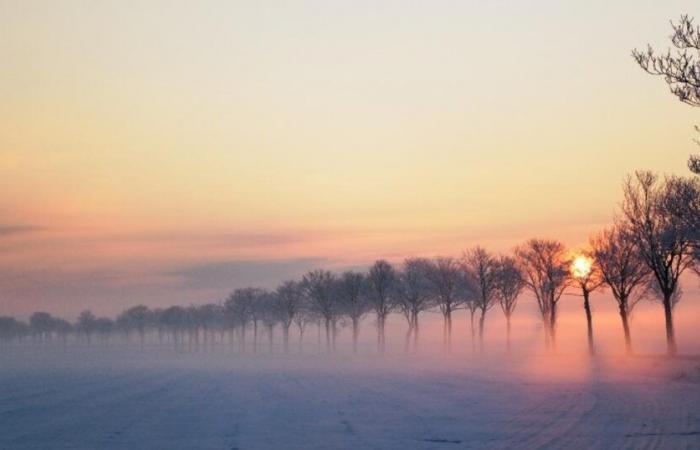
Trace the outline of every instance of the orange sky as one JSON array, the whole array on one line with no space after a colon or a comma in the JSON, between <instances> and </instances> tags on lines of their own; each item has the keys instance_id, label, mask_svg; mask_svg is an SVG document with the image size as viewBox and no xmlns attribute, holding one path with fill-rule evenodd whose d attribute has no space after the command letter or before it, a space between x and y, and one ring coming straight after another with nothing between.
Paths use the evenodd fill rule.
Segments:
<instances>
[{"instance_id":1,"label":"orange sky","mask_svg":"<svg viewBox=\"0 0 700 450\"><path fill-rule=\"evenodd\" d=\"M398 260L407 255L457 254L477 242L500 252L531 236L555 237L577 246L612 218L624 174L642 167L668 173L685 173L697 112L673 99L662 82L636 68L629 51L650 42L665 48L669 20L698 6L692 2L555 2L382 2L214 2L40 2L0 1L0 166L2 173L0 196L0 312L25 314L36 308L72 314L87 306L110 314L126 305L216 300L231 288L247 284L270 284L319 265L335 268L364 265L377 256Z\"/></svg>"}]
</instances>

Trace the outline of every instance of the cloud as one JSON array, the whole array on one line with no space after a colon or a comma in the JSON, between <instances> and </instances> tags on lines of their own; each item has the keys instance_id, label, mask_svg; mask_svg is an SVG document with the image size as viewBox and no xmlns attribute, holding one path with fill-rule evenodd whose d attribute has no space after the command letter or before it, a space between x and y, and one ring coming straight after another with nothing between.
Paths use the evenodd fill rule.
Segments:
<instances>
[{"instance_id":1,"label":"cloud","mask_svg":"<svg viewBox=\"0 0 700 450\"><path fill-rule=\"evenodd\" d=\"M30 233L40 231L44 229L38 226L19 224L0 224L0 237L10 236L14 235Z\"/></svg>"},{"instance_id":2,"label":"cloud","mask_svg":"<svg viewBox=\"0 0 700 450\"><path fill-rule=\"evenodd\" d=\"M117 266L68 270L54 267L40 268L7 268L0 270L0 290L3 294L3 308L7 313L28 316L32 311L41 310L69 318L75 317L81 310L90 309L98 314L114 315L127 307L142 304L154 307L163 307L175 304L185 304L222 301L233 289L249 286L272 288L285 279L298 278L308 270L328 266L324 258L292 258L287 259L210 261L192 264L183 263L175 267L171 264L137 268L133 267L126 268Z\"/></svg>"},{"instance_id":3,"label":"cloud","mask_svg":"<svg viewBox=\"0 0 700 450\"><path fill-rule=\"evenodd\" d=\"M322 258L292 258L288 259L258 260L237 260L205 263L186 266L175 270L166 272L165 275L177 278L183 286L193 289L205 288L210 289L219 289L248 286L271 287L283 280L298 277L309 270L325 266L327 261Z\"/></svg>"}]
</instances>

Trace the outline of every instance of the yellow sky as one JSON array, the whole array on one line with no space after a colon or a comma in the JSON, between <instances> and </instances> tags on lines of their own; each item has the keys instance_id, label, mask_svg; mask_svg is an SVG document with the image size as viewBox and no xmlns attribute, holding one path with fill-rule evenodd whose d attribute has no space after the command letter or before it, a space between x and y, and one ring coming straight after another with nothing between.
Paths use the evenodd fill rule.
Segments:
<instances>
[{"instance_id":1,"label":"yellow sky","mask_svg":"<svg viewBox=\"0 0 700 450\"><path fill-rule=\"evenodd\" d=\"M666 46L669 19L698 11L691 1L645 2L561 1L423 2L210 2L45 2L0 0L0 214L0 264L10 309L23 311L36 305L73 310L81 294L101 295L80 286L96 282L95 270L117 276L121 295L105 289L106 305L173 296L158 284L173 271L248 260L301 261L298 271L318 262L333 267L364 264L376 255L397 259L410 254L458 253L477 242L501 251L532 235L557 237L575 246L612 217L623 176L638 167L683 174L698 113L672 98L661 80L642 74L629 55L631 48L649 43ZM37 270L55 274L60 285L65 270L75 276L74 287L45 301L41 289L27 290ZM180 291L182 296L217 296L220 291Z\"/></svg>"}]
</instances>

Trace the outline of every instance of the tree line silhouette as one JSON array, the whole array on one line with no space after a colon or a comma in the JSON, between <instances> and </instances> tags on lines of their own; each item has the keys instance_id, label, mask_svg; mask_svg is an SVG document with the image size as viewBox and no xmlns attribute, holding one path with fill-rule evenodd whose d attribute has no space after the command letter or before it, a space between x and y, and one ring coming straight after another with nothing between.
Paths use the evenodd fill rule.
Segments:
<instances>
[{"instance_id":1,"label":"tree line silhouette","mask_svg":"<svg viewBox=\"0 0 700 450\"><path fill-rule=\"evenodd\" d=\"M401 314L406 321L405 349L415 350L418 346L421 314L427 311L438 311L442 314L444 351L452 350L453 314L466 309L473 350L483 351L485 320L490 310L499 305L506 321L506 344L510 351L511 320L522 292L527 291L535 298L543 325L545 349L555 349L559 303L566 290L580 290L587 322L589 352L595 353L590 293L607 287L617 304L628 353L633 353L629 317L635 305L643 298L658 300L663 306L668 356L677 354L673 317L674 308L682 296L678 280L687 269L698 271L698 222L700 218L700 183L696 178L674 177L661 178L650 172L638 172L625 180L623 201L614 223L590 239L587 247L574 253L557 240L531 239L518 246L509 255L496 255L478 246L464 252L461 257L409 258L396 266L385 260L377 260L366 272L348 271L338 274L322 269L310 271L300 279L282 282L276 289L238 288L220 303L153 309L140 305L126 309L114 319L95 316L91 311L83 311L73 324L44 312L34 312L27 324L11 317L0 317L0 340L5 343L58 341L91 343L96 340L106 343L118 338L138 343L142 348L148 343L168 344L179 350L191 350L226 343L242 352L259 351L264 344L272 352L276 332L281 333L284 352L290 351L290 333L295 329L300 349L309 324L316 325L319 346L323 337L326 351L335 352L339 328L347 325L351 330L353 352L357 353L361 322L369 315L375 319L377 353L384 354L386 347L386 320L391 313Z\"/></svg>"},{"instance_id":2,"label":"tree line silhouette","mask_svg":"<svg viewBox=\"0 0 700 450\"><path fill-rule=\"evenodd\" d=\"M244 352L250 347L257 352L264 334L271 351L276 328L281 330L285 352L290 349L290 328L296 328L300 348L309 323L317 326L319 345L323 331L327 352L335 351L339 327L347 325L352 329L353 352L357 352L361 320L371 314L376 320L377 352L384 353L386 345L385 322L391 313L402 314L407 324L405 347L416 350L419 340L420 313L439 310L443 318L443 340L445 352L452 349L452 321L455 311L467 309L473 349L484 350L485 317L498 304L506 319L506 347L510 350L511 319L522 291L527 290L535 298L543 325L545 348L555 349L559 302L566 290L580 290L586 319L589 352L595 354L594 331L590 293L608 288L618 307L627 353L633 352L629 318L634 307L643 297L659 301L663 307L668 355L677 355L673 310L682 297L679 279L688 269L700 275L700 183L697 178L672 176L663 178L643 170L626 178L623 187L624 198L613 224L589 239L588 246L575 253L567 250L561 242L549 239L531 239L516 248L511 255L495 255L478 246L463 253L462 257L408 258L397 267L384 260L378 260L365 272L348 271L340 274L321 269L308 272L301 280L285 281L274 290L255 288L236 289L221 303L151 309L141 304L127 309L114 319L95 316L91 311L83 311L73 324L44 312L35 312L26 323L11 317L0 317L0 342L82 341L89 344L96 339L107 342L119 336L126 340L137 339L142 348L149 341L172 344L177 349L190 349L226 342ZM645 51L633 50L632 56L645 72L663 77L672 92L683 104L700 107L700 30L686 14L672 28L671 42L677 51L658 54L649 45ZM692 155L687 163L691 171L700 175L700 157Z\"/></svg>"}]
</instances>

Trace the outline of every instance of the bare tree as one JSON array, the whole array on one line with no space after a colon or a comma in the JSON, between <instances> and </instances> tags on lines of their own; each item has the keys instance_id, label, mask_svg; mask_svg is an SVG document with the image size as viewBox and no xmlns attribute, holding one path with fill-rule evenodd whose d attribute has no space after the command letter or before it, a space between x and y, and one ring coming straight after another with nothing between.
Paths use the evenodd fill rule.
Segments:
<instances>
[{"instance_id":1,"label":"bare tree","mask_svg":"<svg viewBox=\"0 0 700 450\"><path fill-rule=\"evenodd\" d=\"M430 264L429 260L422 258L408 258L404 262L401 270L398 275L398 279L396 285L396 289L399 307L406 318L408 324L408 328L406 336L405 347L408 351L412 338L413 351L417 350L419 331L419 314L432 306L432 301L431 291L428 279L428 272L430 269Z\"/></svg>"},{"instance_id":2,"label":"bare tree","mask_svg":"<svg viewBox=\"0 0 700 450\"><path fill-rule=\"evenodd\" d=\"M663 214L669 217L669 219L682 227L685 234L692 244L695 264L691 268L700 276L700 265L697 264L700 260L700 180L696 177L691 178L683 177L668 177L665 181L665 186L660 199L660 207Z\"/></svg>"},{"instance_id":3,"label":"bare tree","mask_svg":"<svg viewBox=\"0 0 700 450\"><path fill-rule=\"evenodd\" d=\"M569 262L564 245L558 241L541 239L531 239L524 244L516 248L516 258L526 286L535 296L543 321L545 336L545 346L548 350L556 347L556 324L558 303L564 291L570 282L569 273Z\"/></svg>"},{"instance_id":4,"label":"bare tree","mask_svg":"<svg viewBox=\"0 0 700 450\"><path fill-rule=\"evenodd\" d=\"M310 310L317 314L324 321L326 342L326 349L328 353L335 344L330 341L335 338L335 334L331 328L340 313L340 305L336 298L335 286L336 278L331 272L323 270L315 270L307 273L303 278L302 284L309 300L309 306Z\"/></svg>"},{"instance_id":5,"label":"bare tree","mask_svg":"<svg viewBox=\"0 0 700 450\"><path fill-rule=\"evenodd\" d=\"M347 271L342 274L337 282L337 290L342 306L343 313L350 318L352 329L353 352L356 354L358 350L358 340L361 320L370 311L370 305L365 294L365 284L366 280L364 275L360 273L352 271Z\"/></svg>"},{"instance_id":6,"label":"bare tree","mask_svg":"<svg viewBox=\"0 0 700 450\"><path fill-rule=\"evenodd\" d=\"M89 310L86 310L81 312L77 320L75 327L77 330L84 334L88 346L91 342L91 338L96 328L95 322L97 320L93 313Z\"/></svg>"},{"instance_id":7,"label":"bare tree","mask_svg":"<svg viewBox=\"0 0 700 450\"><path fill-rule=\"evenodd\" d=\"M590 304L590 294L594 291L600 288L603 284L603 278L599 266L591 250L589 249L582 252L573 259L571 266L571 272L573 283L581 289L583 300L584 298L584 309L587 321L587 332L589 353L594 356L595 350L593 335L592 316L592 312Z\"/></svg>"},{"instance_id":8,"label":"bare tree","mask_svg":"<svg viewBox=\"0 0 700 450\"><path fill-rule=\"evenodd\" d=\"M274 344L274 329L283 314L282 305L278 298L276 293L267 292L259 300L259 308L261 317L261 321L265 329L268 340L268 352L273 354Z\"/></svg>"},{"instance_id":9,"label":"bare tree","mask_svg":"<svg viewBox=\"0 0 700 450\"><path fill-rule=\"evenodd\" d=\"M276 291L276 299L279 303L280 318L283 328L283 342L285 354L289 352L289 330L292 323L301 310L304 305L305 296L303 287L298 281L286 281L279 286Z\"/></svg>"},{"instance_id":10,"label":"bare tree","mask_svg":"<svg viewBox=\"0 0 700 450\"><path fill-rule=\"evenodd\" d=\"M304 334L309 323L313 321L312 315L305 303L303 308L294 316L294 322L297 326L298 332L298 349L299 353L303 353L303 342Z\"/></svg>"},{"instance_id":11,"label":"bare tree","mask_svg":"<svg viewBox=\"0 0 700 450\"><path fill-rule=\"evenodd\" d=\"M143 351L145 340L146 330L151 325L153 318L151 311L145 305L139 305L127 309L120 314L117 318L117 323L123 325L127 332L127 336L131 330L135 330L139 336L140 347Z\"/></svg>"},{"instance_id":12,"label":"bare tree","mask_svg":"<svg viewBox=\"0 0 700 450\"><path fill-rule=\"evenodd\" d=\"M658 284L665 315L667 346L667 353L672 356L677 353L673 320L673 298L677 288L679 279L683 272L693 265L693 242L684 225L664 208L664 201L667 183L658 181L657 176L650 172L635 172L634 177L628 177L624 186L624 198L622 209L628 224L629 232L633 237L641 255Z\"/></svg>"},{"instance_id":13,"label":"bare tree","mask_svg":"<svg viewBox=\"0 0 700 450\"><path fill-rule=\"evenodd\" d=\"M379 354L384 354L386 341L385 336L386 317L392 312L396 305L395 299L393 293L394 285L396 281L396 273L392 265L384 260L377 260L371 267L367 276L367 293L370 304L376 315L377 321L377 346Z\"/></svg>"},{"instance_id":14,"label":"bare tree","mask_svg":"<svg viewBox=\"0 0 700 450\"><path fill-rule=\"evenodd\" d=\"M518 267L515 259L509 256L501 256L498 260L496 275L496 281L495 288L496 296L506 318L507 349L510 353L511 347L511 318L516 307L518 298L525 285L523 277Z\"/></svg>"},{"instance_id":15,"label":"bare tree","mask_svg":"<svg viewBox=\"0 0 700 450\"><path fill-rule=\"evenodd\" d=\"M255 288L244 288L237 289L225 300L224 307L227 316L233 319L238 326L239 337L238 340L240 352L246 352L246 329L248 324L253 318L259 316L256 303L261 296L262 290ZM257 319L255 322L255 343L257 343Z\"/></svg>"},{"instance_id":16,"label":"bare tree","mask_svg":"<svg viewBox=\"0 0 700 450\"><path fill-rule=\"evenodd\" d=\"M649 270L640 254L636 239L625 224L618 223L591 239L592 253L598 265L603 280L610 288L614 298L617 302L624 332L626 350L628 354L632 353L632 345L629 324L629 316L633 308L642 297L643 293L641 289L647 281L649 276Z\"/></svg>"},{"instance_id":17,"label":"bare tree","mask_svg":"<svg viewBox=\"0 0 700 450\"><path fill-rule=\"evenodd\" d=\"M688 15L682 15L678 23L671 22L672 32L670 39L672 44L676 49L674 53L669 49L665 53L657 54L652 47L648 45L646 50L642 51L636 49L632 51L632 56L642 69L651 74L663 77L672 92L681 102L694 107L700 106L700 27L696 26ZM695 173L700 173L700 158L696 155L691 155L688 162L689 169Z\"/></svg>"},{"instance_id":18,"label":"bare tree","mask_svg":"<svg viewBox=\"0 0 700 450\"><path fill-rule=\"evenodd\" d=\"M433 297L443 315L443 344L445 352L451 352L452 320L452 314L459 306L462 302L460 295L460 291L464 286L464 279L462 271L457 261L450 257L439 257L431 260L426 273L431 289Z\"/></svg>"},{"instance_id":19,"label":"bare tree","mask_svg":"<svg viewBox=\"0 0 700 450\"><path fill-rule=\"evenodd\" d=\"M497 272L498 266L497 259L480 246L473 249L466 251L463 257L463 264L466 276L473 281L471 284L474 289L474 302L476 309L480 310L479 325L479 346L480 352L483 352L483 340L484 324L487 311L495 305L497 300Z\"/></svg>"},{"instance_id":20,"label":"bare tree","mask_svg":"<svg viewBox=\"0 0 700 450\"><path fill-rule=\"evenodd\" d=\"M51 338L54 326L54 317L48 312L39 311L33 313L30 317L29 324L34 340L39 340L40 342L47 341Z\"/></svg>"}]
</instances>

